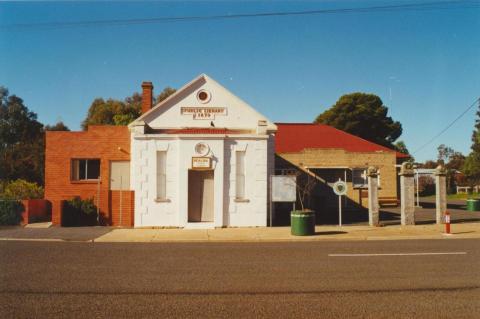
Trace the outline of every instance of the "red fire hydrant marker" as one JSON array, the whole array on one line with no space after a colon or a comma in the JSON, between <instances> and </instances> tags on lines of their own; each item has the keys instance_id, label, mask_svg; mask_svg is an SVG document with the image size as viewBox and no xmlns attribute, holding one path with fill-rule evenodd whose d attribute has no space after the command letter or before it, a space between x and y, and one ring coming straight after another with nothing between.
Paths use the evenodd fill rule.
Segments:
<instances>
[{"instance_id":1,"label":"red fire hydrant marker","mask_svg":"<svg viewBox=\"0 0 480 319\"><path fill-rule=\"evenodd\" d=\"M451 234L450 231L450 214L447 210L445 213L445 233L447 234Z\"/></svg>"}]
</instances>

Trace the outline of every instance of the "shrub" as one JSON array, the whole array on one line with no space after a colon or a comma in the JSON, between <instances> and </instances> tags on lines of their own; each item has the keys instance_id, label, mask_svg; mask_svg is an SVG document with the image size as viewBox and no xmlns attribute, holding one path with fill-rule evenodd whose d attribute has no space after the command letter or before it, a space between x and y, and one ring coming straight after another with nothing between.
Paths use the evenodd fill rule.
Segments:
<instances>
[{"instance_id":1,"label":"shrub","mask_svg":"<svg viewBox=\"0 0 480 319\"><path fill-rule=\"evenodd\" d=\"M97 208L94 203L93 199L87 199L83 200L79 197L74 197L73 199L65 201L62 212L62 226L70 227L81 226L92 226L97 225Z\"/></svg>"},{"instance_id":2,"label":"shrub","mask_svg":"<svg viewBox=\"0 0 480 319\"><path fill-rule=\"evenodd\" d=\"M21 222L22 218L21 214L24 210L24 206L20 201L12 200L0 200L0 225L17 225Z\"/></svg>"},{"instance_id":3,"label":"shrub","mask_svg":"<svg viewBox=\"0 0 480 319\"><path fill-rule=\"evenodd\" d=\"M32 183L22 179L18 179L13 181L7 182L3 185L3 189L2 196L4 199L17 200L32 199L36 199L43 198L44 192L43 188L36 183Z\"/></svg>"}]
</instances>

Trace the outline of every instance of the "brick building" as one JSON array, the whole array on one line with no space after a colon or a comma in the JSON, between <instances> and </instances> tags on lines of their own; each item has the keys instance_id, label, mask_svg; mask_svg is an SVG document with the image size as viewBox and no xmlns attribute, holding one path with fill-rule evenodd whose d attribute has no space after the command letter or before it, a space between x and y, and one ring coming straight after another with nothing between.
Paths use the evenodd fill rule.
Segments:
<instances>
[{"instance_id":1,"label":"brick building","mask_svg":"<svg viewBox=\"0 0 480 319\"><path fill-rule=\"evenodd\" d=\"M184 227L205 228L231 226L265 226L267 222L268 200L268 177L273 171L273 139L276 126L253 108L206 75L200 75L161 103L152 106L153 85L148 82L142 84L142 115L127 127L92 126L85 132L48 132L46 139L46 168L45 197L53 202L53 224L61 224L60 201L77 196L94 199L100 210L105 225L128 225L138 227Z\"/></svg>"},{"instance_id":2,"label":"brick building","mask_svg":"<svg viewBox=\"0 0 480 319\"><path fill-rule=\"evenodd\" d=\"M397 198L396 164L405 159L404 155L325 125L273 123L212 79L205 75L200 75L161 103L152 106L153 86L149 81L142 84L142 115L128 126L89 126L85 132L46 132L45 198L52 202L52 222L61 225L61 201L77 196L93 199L99 210L103 224L142 227L160 226L205 228L231 226L266 226L269 207L269 175L293 168L299 169L315 176L320 181L312 199L320 211L329 211L333 206L331 184L339 179L346 180L349 186L345 205L349 207L365 207L367 202L365 168L376 165L380 171L380 198Z\"/></svg>"},{"instance_id":3,"label":"brick building","mask_svg":"<svg viewBox=\"0 0 480 319\"><path fill-rule=\"evenodd\" d=\"M307 123L276 123L278 128L276 136L275 148L276 156L276 173L281 175L283 171L294 168L300 169L311 174L317 179L317 186L312 197L311 208L321 212L326 213L331 216L323 216L324 220L330 222L337 216L338 198L330 187L339 179L347 182L348 190L347 194L344 198L345 205L348 209L360 211L368 206L368 192L366 170L370 165L379 168L379 199L381 203L395 203L399 193L397 169L396 165L409 158L409 156L326 125Z\"/></svg>"},{"instance_id":4,"label":"brick building","mask_svg":"<svg viewBox=\"0 0 480 319\"><path fill-rule=\"evenodd\" d=\"M130 142L130 132L126 126L89 126L87 131L80 132L46 131L45 180L45 198L52 202L52 222L56 225L60 224L60 213L61 201L77 196L84 198L93 198L95 203L99 207L102 218L103 224L129 226L133 225L133 208L134 202L133 193L130 189L129 182ZM120 175L122 179L122 185L118 184Z\"/></svg>"}]
</instances>

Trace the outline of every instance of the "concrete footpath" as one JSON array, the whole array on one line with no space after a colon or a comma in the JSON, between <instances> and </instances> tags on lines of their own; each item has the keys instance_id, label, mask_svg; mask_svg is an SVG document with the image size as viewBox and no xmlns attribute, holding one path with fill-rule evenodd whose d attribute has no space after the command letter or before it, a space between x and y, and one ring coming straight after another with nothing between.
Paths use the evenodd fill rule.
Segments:
<instances>
[{"instance_id":1,"label":"concrete footpath","mask_svg":"<svg viewBox=\"0 0 480 319\"><path fill-rule=\"evenodd\" d=\"M445 225L391 226L380 227L358 226L317 226L315 236L291 236L289 227L280 227L224 228L203 230L193 229L168 229L93 227L77 227L69 228L55 227L43 228L4 227L0 228L0 240L48 241L107 242L223 242L273 242L286 241L359 240L391 240L414 239L447 239L480 238L480 223L451 224L451 235L444 234Z\"/></svg>"}]
</instances>

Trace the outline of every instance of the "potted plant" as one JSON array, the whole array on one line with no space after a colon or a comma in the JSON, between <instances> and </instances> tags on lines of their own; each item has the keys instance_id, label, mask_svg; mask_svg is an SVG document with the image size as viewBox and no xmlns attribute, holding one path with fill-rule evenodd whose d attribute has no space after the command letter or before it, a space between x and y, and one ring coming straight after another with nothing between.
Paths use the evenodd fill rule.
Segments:
<instances>
[{"instance_id":1,"label":"potted plant","mask_svg":"<svg viewBox=\"0 0 480 319\"><path fill-rule=\"evenodd\" d=\"M297 236L306 236L315 234L315 211L312 210L306 207L310 201L310 195L314 188L316 183L316 179L308 172L299 172L295 175L295 182L298 194L298 197L300 202L301 210L293 210L290 215L291 219L291 234Z\"/></svg>"}]
</instances>

